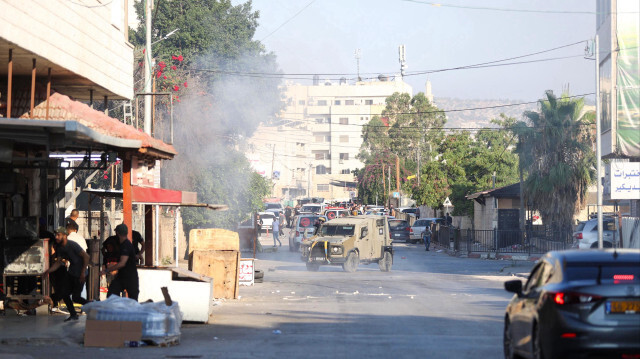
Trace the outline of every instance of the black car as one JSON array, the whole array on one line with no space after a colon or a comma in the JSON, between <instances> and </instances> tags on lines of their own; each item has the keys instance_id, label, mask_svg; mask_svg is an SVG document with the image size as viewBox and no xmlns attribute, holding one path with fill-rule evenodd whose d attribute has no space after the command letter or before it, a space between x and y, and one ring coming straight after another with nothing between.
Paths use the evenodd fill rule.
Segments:
<instances>
[{"instance_id":1,"label":"black car","mask_svg":"<svg viewBox=\"0 0 640 359\"><path fill-rule=\"evenodd\" d=\"M569 357L608 358L638 358L640 354L640 250L620 250L609 249L605 250L562 251L550 252L538 261L524 286L519 279L505 282L505 290L515 293L506 310L504 325L504 350L505 358L523 357L528 358L565 358Z\"/></svg>"},{"instance_id":2,"label":"black car","mask_svg":"<svg viewBox=\"0 0 640 359\"><path fill-rule=\"evenodd\" d=\"M411 228L409 224L406 220L401 220L389 219L390 237L393 241L402 240L400 241L410 242L410 230Z\"/></svg>"}]
</instances>

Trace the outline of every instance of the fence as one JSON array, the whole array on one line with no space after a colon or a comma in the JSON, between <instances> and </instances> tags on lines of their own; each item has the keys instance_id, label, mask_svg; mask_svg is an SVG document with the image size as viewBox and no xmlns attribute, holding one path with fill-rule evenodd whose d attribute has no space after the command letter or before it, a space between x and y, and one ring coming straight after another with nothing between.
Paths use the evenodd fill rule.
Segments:
<instances>
[{"instance_id":1,"label":"fence","mask_svg":"<svg viewBox=\"0 0 640 359\"><path fill-rule=\"evenodd\" d=\"M521 254L540 254L555 250L571 249L573 245L573 239L572 232L561 232L546 230L470 230L462 230L452 227L439 225L435 225L433 230L434 234L432 241L441 245L459 252L465 252L469 253L476 252L514 253Z\"/></svg>"}]
</instances>

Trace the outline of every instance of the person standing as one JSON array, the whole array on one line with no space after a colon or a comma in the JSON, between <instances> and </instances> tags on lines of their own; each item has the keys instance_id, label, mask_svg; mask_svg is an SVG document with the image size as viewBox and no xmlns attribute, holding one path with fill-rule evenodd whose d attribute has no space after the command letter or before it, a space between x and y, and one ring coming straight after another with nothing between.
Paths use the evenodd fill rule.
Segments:
<instances>
[{"instance_id":1,"label":"person standing","mask_svg":"<svg viewBox=\"0 0 640 359\"><path fill-rule=\"evenodd\" d=\"M292 228L292 210L291 206L287 206L285 210L285 215L287 223L287 228Z\"/></svg>"},{"instance_id":2,"label":"person standing","mask_svg":"<svg viewBox=\"0 0 640 359\"><path fill-rule=\"evenodd\" d=\"M132 242L134 246L134 250L136 255L136 264L143 264L144 262L145 242L143 237L140 232L133 230L132 231Z\"/></svg>"},{"instance_id":3,"label":"person standing","mask_svg":"<svg viewBox=\"0 0 640 359\"><path fill-rule=\"evenodd\" d=\"M452 218L448 212L447 211L446 216L445 221L446 219L446 225L449 227L453 226L452 225Z\"/></svg>"},{"instance_id":4,"label":"person standing","mask_svg":"<svg viewBox=\"0 0 640 359\"><path fill-rule=\"evenodd\" d=\"M280 246L282 245L280 239L279 241L280 225L280 214L279 212L273 220L272 228L274 243L274 247L276 247L276 241L278 242Z\"/></svg>"},{"instance_id":5,"label":"person standing","mask_svg":"<svg viewBox=\"0 0 640 359\"><path fill-rule=\"evenodd\" d=\"M423 232L423 238L425 245L425 251L429 251L430 249L430 245L432 233L431 228L431 223L428 223L425 229L425 232Z\"/></svg>"},{"instance_id":6,"label":"person standing","mask_svg":"<svg viewBox=\"0 0 640 359\"><path fill-rule=\"evenodd\" d=\"M68 240L76 243L86 252L88 252L88 248L86 240L80 235L78 234L78 230L79 228L77 222L73 221L74 220L70 220L66 222L66 227L68 235L68 237L67 235Z\"/></svg>"},{"instance_id":7,"label":"person standing","mask_svg":"<svg viewBox=\"0 0 640 359\"><path fill-rule=\"evenodd\" d=\"M136 255L133 244L128 238L128 227L124 224L120 224L114 229L119 240L119 262L108 265L100 272L101 276L113 271L118 271L109 286L107 296L116 295L120 296L122 292L126 290L128 297L137 301L139 293L139 280L136 265Z\"/></svg>"},{"instance_id":8,"label":"person standing","mask_svg":"<svg viewBox=\"0 0 640 359\"><path fill-rule=\"evenodd\" d=\"M45 271L43 275L47 275L50 273L57 273L54 289L55 293L53 300L56 301L63 300L71 316L64 321L78 320L78 316L73 303L74 302L81 304L87 303L86 299L82 298L81 294L86 278L86 270L89 264L89 255L76 243L68 240L68 233L66 227L59 227L55 232L56 243L55 248L55 263ZM69 263L68 271L65 263Z\"/></svg>"}]
</instances>

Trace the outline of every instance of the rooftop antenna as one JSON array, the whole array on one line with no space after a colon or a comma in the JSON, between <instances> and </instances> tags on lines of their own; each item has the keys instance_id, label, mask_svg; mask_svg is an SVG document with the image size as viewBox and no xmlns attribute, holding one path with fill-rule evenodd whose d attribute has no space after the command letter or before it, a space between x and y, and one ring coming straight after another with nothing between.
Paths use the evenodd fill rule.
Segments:
<instances>
[{"instance_id":1,"label":"rooftop antenna","mask_svg":"<svg viewBox=\"0 0 640 359\"><path fill-rule=\"evenodd\" d=\"M354 55L357 63L357 81L361 81L362 80L360 76L360 64L361 52L361 48L360 50L359 48L354 51Z\"/></svg>"},{"instance_id":2,"label":"rooftop antenna","mask_svg":"<svg viewBox=\"0 0 640 359\"><path fill-rule=\"evenodd\" d=\"M399 48L399 60L401 72L401 76L404 77L405 75L405 71L407 68L406 62L406 58L405 45L400 45Z\"/></svg>"}]
</instances>

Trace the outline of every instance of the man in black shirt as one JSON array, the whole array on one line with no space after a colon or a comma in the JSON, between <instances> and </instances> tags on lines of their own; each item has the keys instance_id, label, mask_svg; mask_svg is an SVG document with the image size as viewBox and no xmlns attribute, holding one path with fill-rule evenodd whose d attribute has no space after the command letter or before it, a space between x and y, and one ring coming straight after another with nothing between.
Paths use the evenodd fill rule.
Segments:
<instances>
[{"instance_id":1,"label":"man in black shirt","mask_svg":"<svg viewBox=\"0 0 640 359\"><path fill-rule=\"evenodd\" d=\"M109 286L107 296L115 295L119 295L126 289L129 298L136 300L138 299L139 287L138 275L136 265L136 254L132 242L127 238L128 234L128 227L124 224L120 224L114 229L119 239L119 250L120 258L118 263L108 265L101 271L101 275L117 270L117 274Z\"/></svg>"},{"instance_id":2,"label":"man in black shirt","mask_svg":"<svg viewBox=\"0 0 640 359\"><path fill-rule=\"evenodd\" d=\"M77 320L78 316L74 308L73 301L84 305L87 301L81 296L82 289L86 279L85 274L90 259L88 254L75 242L69 241L67 237L68 233L65 227L59 227L56 231L55 236L56 240L55 253L55 262L50 268L45 271L44 275L54 272L59 274L54 286L55 294L54 302L62 298L71 316L64 321ZM65 262L69 262L69 269L66 269Z\"/></svg>"}]
</instances>

